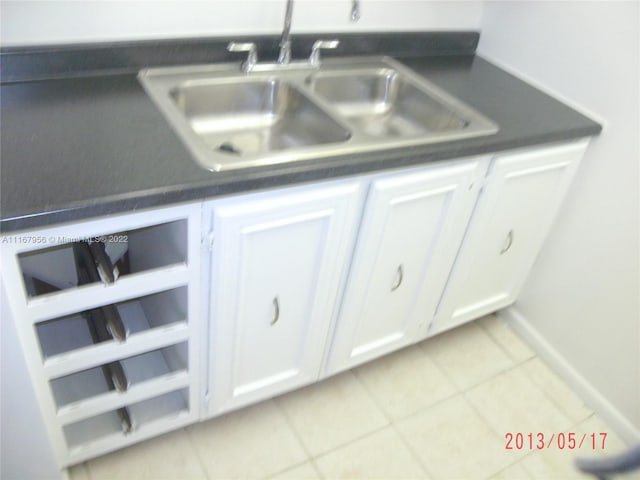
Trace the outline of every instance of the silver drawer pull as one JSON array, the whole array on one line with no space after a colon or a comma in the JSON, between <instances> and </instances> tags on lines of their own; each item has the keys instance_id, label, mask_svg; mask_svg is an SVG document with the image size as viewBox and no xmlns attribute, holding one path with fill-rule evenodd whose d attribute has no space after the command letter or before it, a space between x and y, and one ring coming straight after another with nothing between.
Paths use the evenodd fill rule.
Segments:
<instances>
[{"instance_id":1,"label":"silver drawer pull","mask_svg":"<svg viewBox=\"0 0 640 480\"><path fill-rule=\"evenodd\" d=\"M280 313L280 309L278 296L275 296L273 300L274 312L274 316L270 324L272 327L279 319Z\"/></svg>"},{"instance_id":2,"label":"silver drawer pull","mask_svg":"<svg viewBox=\"0 0 640 480\"><path fill-rule=\"evenodd\" d=\"M391 290L392 292L398 289L402 283L403 279L403 268L402 264L400 264L397 269L396 274L397 281L392 285Z\"/></svg>"},{"instance_id":3,"label":"silver drawer pull","mask_svg":"<svg viewBox=\"0 0 640 480\"><path fill-rule=\"evenodd\" d=\"M500 252L500 256L501 255L507 252L511 247L513 243L514 237L514 231L510 230L508 233L506 240L505 245Z\"/></svg>"}]
</instances>

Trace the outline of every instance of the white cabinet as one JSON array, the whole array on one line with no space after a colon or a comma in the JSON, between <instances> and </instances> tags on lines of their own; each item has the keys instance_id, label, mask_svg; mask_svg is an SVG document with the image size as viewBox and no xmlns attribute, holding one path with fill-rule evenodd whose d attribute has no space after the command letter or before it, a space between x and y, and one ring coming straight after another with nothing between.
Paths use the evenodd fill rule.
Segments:
<instances>
[{"instance_id":1,"label":"white cabinet","mask_svg":"<svg viewBox=\"0 0 640 480\"><path fill-rule=\"evenodd\" d=\"M586 148L587 140L575 143L496 156L454 267L434 323L429 330L430 335L453 327L504 307L514 302L541 248Z\"/></svg>"},{"instance_id":2,"label":"white cabinet","mask_svg":"<svg viewBox=\"0 0 640 480\"><path fill-rule=\"evenodd\" d=\"M217 414L316 380L319 373L326 341L354 237L360 206L360 181L350 181L288 190L212 203L204 214L212 218L213 250L210 313L210 414Z\"/></svg>"},{"instance_id":3,"label":"white cabinet","mask_svg":"<svg viewBox=\"0 0 640 480\"><path fill-rule=\"evenodd\" d=\"M357 365L513 303L548 233L588 141L569 144L432 164L423 167L233 197L94 220L1 237L2 275L12 320L23 351L32 384L59 466L67 466L170 430L265 399ZM79 246L88 237L91 241L109 239L106 254L119 265L116 280L96 266L92 278L84 278Z\"/></svg>"},{"instance_id":4,"label":"white cabinet","mask_svg":"<svg viewBox=\"0 0 640 480\"><path fill-rule=\"evenodd\" d=\"M199 369L203 324L200 309L200 204L117 216L1 237L1 249L4 283L11 312L50 441L59 465L64 467L191 423L198 420L202 395ZM106 246L105 256L99 261L99 250Z\"/></svg>"},{"instance_id":5,"label":"white cabinet","mask_svg":"<svg viewBox=\"0 0 640 480\"><path fill-rule=\"evenodd\" d=\"M430 320L445 283L477 196L477 186L485 174L489 159L479 159L436 165L375 178L371 184L341 310L334 337L327 372L332 373L346 369L416 341Z\"/></svg>"}]
</instances>

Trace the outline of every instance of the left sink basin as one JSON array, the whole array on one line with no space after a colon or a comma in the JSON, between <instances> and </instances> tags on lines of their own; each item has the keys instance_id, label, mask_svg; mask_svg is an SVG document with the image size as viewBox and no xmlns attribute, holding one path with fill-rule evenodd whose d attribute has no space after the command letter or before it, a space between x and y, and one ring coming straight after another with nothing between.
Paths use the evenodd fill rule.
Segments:
<instances>
[{"instance_id":1,"label":"left sink basin","mask_svg":"<svg viewBox=\"0 0 640 480\"><path fill-rule=\"evenodd\" d=\"M348 125L330 113L285 76L268 73L247 75L235 64L219 64L182 67L155 68L139 72L140 82L198 163L209 171L223 171L285 163L334 154L351 138L352 133Z\"/></svg>"},{"instance_id":2,"label":"left sink basin","mask_svg":"<svg viewBox=\"0 0 640 480\"><path fill-rule=\"evenodd\" d=\"M284 81L277 79L253 80L226 79L215 81L188 81L172 89L169 96L195 133L213 150L223 154L239 158L257 156L283 150L346 141L350 135L349 131L332 119L295 87Z\"/></svg>"}]
</instances>

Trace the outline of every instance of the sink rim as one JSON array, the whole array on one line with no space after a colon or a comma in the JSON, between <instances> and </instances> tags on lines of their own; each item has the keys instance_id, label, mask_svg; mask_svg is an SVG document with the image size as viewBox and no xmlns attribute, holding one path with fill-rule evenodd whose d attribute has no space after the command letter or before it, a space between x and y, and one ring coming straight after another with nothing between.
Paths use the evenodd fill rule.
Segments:
<instances>
[{"instance_id":1,"label":"sink rim","mask_svg":"<svg viewBox=\"0 0 640 480\"><path fill-rule=\"evenodd\" d=\"M495 134L499 129L497 124L479 112L391 57L383 56L346 57L324 60L319 69L308 66L293 66L289 69L246 73L241 71L238 63L197 65L144 69L139 72L138 78L144 89L201 167L214 172L249 168L333 157L442 143ZM290 84L334 122L350 134L346 140L337 143L319 144L282 150L273 150L254 155L233 156L212 150L191 127L185 117L170 98L169 92L180 86L275 80ZM310 78L328 76L341 76L369 70L393 70L404 80L469 123L468 128L412 137L390 137L369 135L338 112L334 105L314 92L307 83Z\"/></svg>"}]
</instances>

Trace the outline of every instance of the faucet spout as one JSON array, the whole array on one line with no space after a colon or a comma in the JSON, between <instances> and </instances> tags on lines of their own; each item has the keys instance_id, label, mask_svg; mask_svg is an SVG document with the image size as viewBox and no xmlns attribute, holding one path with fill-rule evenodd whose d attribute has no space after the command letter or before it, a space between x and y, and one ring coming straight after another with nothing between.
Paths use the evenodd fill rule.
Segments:
<instances>
[{"instance_id":1,"label":"faucet spout","mask_svg":"<svg viewBox=\"0 0 640 480\"><path fill-rule=\"evenodd\" d=\"M292 18L293 6L294 0L287 0L284 22L282 34L279 46L280 46L280 52L278 58L278 64L289 64L291 59L291 45L290 34Z\"/></svg>"},{"instance_id":2,"label":"faucet spout","mask_svg":"<svg viewBox=\"0 0 640 480\"><path fill-rule=\"evenodd\" d=\"M357 22L360 18L360 7L359 0L353 0L352 2L351 17L350 17L352 22Z\"/></svg>"}]
</instances>

